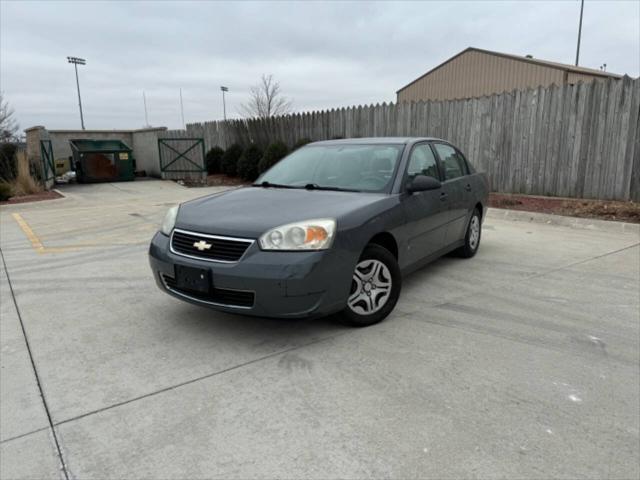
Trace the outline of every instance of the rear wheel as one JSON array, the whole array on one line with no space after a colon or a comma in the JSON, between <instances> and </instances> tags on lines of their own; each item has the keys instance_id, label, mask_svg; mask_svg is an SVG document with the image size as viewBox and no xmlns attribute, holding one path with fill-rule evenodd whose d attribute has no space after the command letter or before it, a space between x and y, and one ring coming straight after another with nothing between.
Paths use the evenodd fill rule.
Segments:
<instances>
[{"instance_id":1,"label":"rear wheel","mask_svg":"<svg viewBox=\"0 0 640 480\"><path fill-rule=\"evenodd\" d=\"M386 318L393 309L398 300L401 288L401 274L395 258L389 251L378 245L369 245L365 249L356 266L353 274L350 292L346 308L341 312L344 322L353 326L368 326L379 322Z\"/></svg>"},{"instance_id":2,"label":"rear wheel","mask_svg":"<svg viewBox=\"0 0 640 480\"><path fill-rule=\"evenodd\" d=\"M465 244L456 251L458 255L464 258L470 258L474 256L479 248L481 236L481 216L479 211L476 207L471 217L467 229L465 237Z\"/></svg>"}]
</instances>

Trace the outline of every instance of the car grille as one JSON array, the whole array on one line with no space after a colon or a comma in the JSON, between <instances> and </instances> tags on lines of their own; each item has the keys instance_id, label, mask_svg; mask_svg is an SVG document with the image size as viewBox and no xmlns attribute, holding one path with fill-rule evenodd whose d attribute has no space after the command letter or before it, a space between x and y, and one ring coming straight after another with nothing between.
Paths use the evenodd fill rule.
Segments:
<instances>
[{"instance_id":1,"label":"car grille","mask_svg":"<svg viewBox=\"0 0 640 480\"><path fill-rule=\"evenodd\" d=\"M253 240L245 239L236 239L228 237L220 237L201 234L175 229L172 235L171 242L171 248L174 253L180 254L212 261L231 262L238 261L253 242ZM203 242L203 245L210 245L208 249L200 250L193 245L199 242Z\"/></svg>"},{"instance_id":2,"label":"car grille","mask_svg":"<svg viewBox=\"0 0 640 480\"><path fill-rule=\"evenodd\" d=\"M220 305L235 307L251 308L255 300L255 293L251 291L238 290L218 288L213 288L209 294L180 288L176 284L176 279L163 274L163 281L167 289L190 298L208 303L212 303Z\"/></svg>"}]
</instances>

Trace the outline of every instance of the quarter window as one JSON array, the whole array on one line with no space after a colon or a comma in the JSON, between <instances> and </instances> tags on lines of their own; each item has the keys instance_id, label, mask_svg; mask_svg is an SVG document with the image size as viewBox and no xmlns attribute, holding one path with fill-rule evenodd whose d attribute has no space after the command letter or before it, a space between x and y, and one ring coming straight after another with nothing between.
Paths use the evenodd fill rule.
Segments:
<instances>
[{"instance_id":1,"label":"quarter window","mask_svg":"<svg viewBox=\"0 0 640 480\"><path fill-rule=\"evenodd\" d=\"M429 145L425 144L422 144L417 146L412 150L407 171L409 178L413 178L417 175L423 175L430 176L436 179L439 179L437 164L434 154Z\"/></svg>"},{"instance_id":2,"label":"quarter window","mask_svg":"<svg viewBox=\"0 0 640 480\"><path fill-rule=\"evenodd\" d=\"M435 144L436 150L440 158L443 168L445 176L445 180L449 180L466 175L467 171L464 159L455 149L448 145L444 144Z\"/></svg>"}]
</instances>

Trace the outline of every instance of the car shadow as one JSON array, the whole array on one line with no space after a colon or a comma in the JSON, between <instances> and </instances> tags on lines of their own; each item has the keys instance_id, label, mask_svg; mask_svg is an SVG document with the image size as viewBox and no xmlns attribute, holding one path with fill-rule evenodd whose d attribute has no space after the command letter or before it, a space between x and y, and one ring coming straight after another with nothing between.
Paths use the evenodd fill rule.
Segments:
<instances>
[{"instance_id":1,"label":"car shadow","mask_svg":"<svg viewBox=\"0 0 640 480\"><path fill-rule=\"evenodd\" d=\"M171 330L178 329L181 333L200 342L210 339L217 343L221 342L236 345L244 345L250 348L264 347L268 345L280 349L291 348L319 341L350 330L340 323L337 315L316 318L286 319L249 316L220 312L204 307L181 303L171 304L167 313L171 324Z\"/></svg>"},{"instance_id":2,"label":"car shadow","mask_svg":"<svg viewBox=\"0 0 640 480\"><path fill-rule=\"evenodd\" d=\"M453 255L441 257L434 261L409 274L403 278L403 287L410 287L418 283L426 282L439 275L446 272L451 267L464 260Z\"/></svg>"}]
</instances>

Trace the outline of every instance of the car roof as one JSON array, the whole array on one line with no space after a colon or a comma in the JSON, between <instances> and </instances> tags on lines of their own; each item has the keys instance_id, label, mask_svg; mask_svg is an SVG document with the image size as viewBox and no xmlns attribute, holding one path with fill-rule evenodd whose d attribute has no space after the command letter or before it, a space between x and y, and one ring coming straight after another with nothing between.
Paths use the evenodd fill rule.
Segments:
<instances>
[{"instance_id":1,"label":"car roof","mask_svg":"<svg viewBox=\"0 0 640 480\"><path fill-rule=\"evenodd\" d=\"M397 144L403 144L401 145L412 144L421 141L445 141L434 137L367 137L363 138L358 138L338 139L319 141L308 144L309 145L364 145Z\"/></svg>"}]
</instances>

